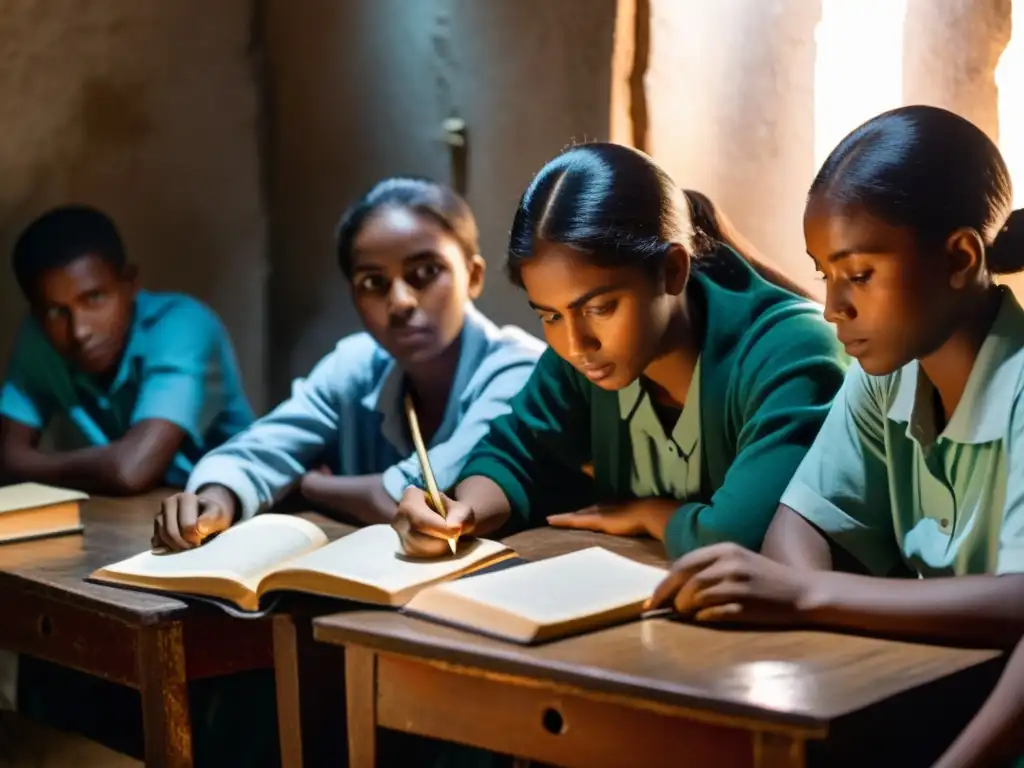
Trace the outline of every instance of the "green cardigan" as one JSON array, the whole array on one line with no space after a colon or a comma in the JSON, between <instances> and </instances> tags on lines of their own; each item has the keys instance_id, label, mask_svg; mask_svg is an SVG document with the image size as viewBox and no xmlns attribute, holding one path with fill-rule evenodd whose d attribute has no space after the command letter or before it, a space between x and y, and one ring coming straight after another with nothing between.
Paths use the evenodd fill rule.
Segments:
<instances>
[{"instance_id":1,"label":"green cardigan","mask_svg":"<svg viewBox=\"0 0 1024 768\"><path fill-rule=\"evenodd\" d=\"M736 252L723 248L695 263L687 295L707 310L700 369L701 487L699 498L684 502L669 522L664 541L671 558L714 542L731 541L758 550L784 490L813 441L842 382L847 362L831 328L823 319L820 306L796 296L764 280ZM513 527L542 524L545 514L578 509L596 501L633 499L630 487L632 459L628 424L620 416L618 393L600 389L548 348L521 392L511 402L511 412L493 421L488 435L474 448L459 477L486 476L501 487L515 512ZM593 463L593 482L579 470L587 462Z\"/></svg>"}]
</instances>

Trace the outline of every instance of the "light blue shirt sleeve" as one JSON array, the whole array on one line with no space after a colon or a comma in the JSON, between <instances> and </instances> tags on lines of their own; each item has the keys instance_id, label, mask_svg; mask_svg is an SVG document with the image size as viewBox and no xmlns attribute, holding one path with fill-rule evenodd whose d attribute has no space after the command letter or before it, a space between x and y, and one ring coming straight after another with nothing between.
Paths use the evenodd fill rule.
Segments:
<instances>
[{"instance_id":1,"label":"light blue shirt sleeve","mask_svg":"<svg viewBox=\"0 0 1024 768\"><path fill-rule=\"evenodd\" d=\"M884 438L885 410L884 382L867 377L858 363L853 362L818 435L781 498L781 503L796 511L856 558L875 575L887 575L900 561L900 553L896 544L889 493L887 464Z\"/></svg>"},{"instance_id":2,"label":"light blue shirt sleeve","mask_svg":"<svg viewBox=\"0 0 1024 768\"><path fill-rule=\"evenodd\" d=\"M328 446L338 443L340 400L353 385L352 377L344 372L360 368L359 361L346 356L343 343L320 361L307 378L294 381L290 398L248 428L205 456L197 465L188 480L186 490L194 493L203 486L215 484L224 486L233 491L240 501L242 518L248 518L273 504L307 471Z\"/></svg>"},{"instance_id":3,"label":"light blue shirt sleeve","mask_svg":"<svg viewBox=\"0 0 1024 768\"><path fill-rule=\"evenodd\" d=\"M40 430L45 427L52 413L51 399L45 389L46 376L39 369L47 355L51 354L40 331L32 326L31 321L24 321L19 329L7 368L5 380L0 391L0 415L29 427Z\"/></svg>"},{"instance_id":4,"label":"light blue shirt sleeve","mask_svg":"<svg viewBox=\"0 0 1024 768\"><path fill-rule=\"evenodd\" d=\"M210 402L217 393L209 391L209 382L219 381L216 369L221 341L226 332L217 317L207 307L191 302L175 308L157 321L146 335L139 393L130 418L131 426L150 418L172 422L186 432L197 445L202 445L205 432L219 409L219 403Z\"/></svg>"},{"instance_id":5,"label":"light blue shirt sleeve","mask_svg":"<svg viewBox=\"0 0 1024 768\"><path fill-rule=\"evenodd\" d=\"M428 456L438 487L443 491L450 489L456 482L473 448L487 433L492 420L510 411L509 400L520 391L532 373L537 357L531 349L509 354L494 354L475 375L481 384L470 387L462 397L469 403L450 439L429 449ZM425 487L417 454L413 454L402 461L388 468L383 474L383 484L386 492L397 502L407 486Z\"/></svg>"},{"instance_id":6,"label":"light blue shirt sleeve","mask_svg":"<svg viewBox=\"0 0 1024 768\"><path fill-rule=\"evenodd\" d=\"M1000 531L996 573L1024 573L1024 403L1017 393L1011 412L1011 420L1006 448L1007 454L1007 467L1005 503Z\"/></svg>"}]
</instances>

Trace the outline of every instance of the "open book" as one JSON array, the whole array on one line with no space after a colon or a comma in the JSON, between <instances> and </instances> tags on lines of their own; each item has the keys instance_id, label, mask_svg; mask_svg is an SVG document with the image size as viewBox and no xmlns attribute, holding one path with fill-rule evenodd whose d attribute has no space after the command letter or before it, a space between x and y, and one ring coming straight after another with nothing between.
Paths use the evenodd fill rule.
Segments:
<instances>
[{"instance_id":1,"label":"open book","mask_svg":"<svg viewBox=\"0 0 1024 768\"><path fill-rule=\"evenodd\" d=\"M514 553L501 543L484 539L459 539L457 553L432 559L413 559L401 555L398 536L390 526L376 525L363 528L331 543L317 526L298 517L265 513L229 529L196 549L170 554L145 552L93 572L89 579L115 585L216 599L248 612L259 611L261 599L274 591L294 591L397 608L426 618L521 643L531 643L579 633L640 616L643 604L667 572L594 547L538 562L505 562L493 569L488 567L514 557Z\"/></svg>"},{"instance_id":2,"label":"open book","mask_svg":"<svg viewBox=\"0 0 1024 768\"><path fill-rule=\"evenodd\" d=\"M667 573L665 569L642 564L598 547L592 547L560 556L436 585L418 592L404 607L405 612L524 644L528 644L586 632L639 617L644 604Z\"/></svg>"},{"instance_id":3,"label":"open book","mask_svg":"<svg viewBox=\"0 0 1024 768\"><path fill-rule=\"evenodd\" d=\"M89 496L82 492L33 483L22 483L0 487L0 543L9 543L38 538L81 532L83 528L80 516L80 503Z\"/></svg>"},{"instance_id":4,"label":"open book","mask_svg":"<svg viewBox=\"0 0 1024 768\"><path fill-rule=\"evenodd\" d=\"M148 551L95 571L89 578L94 581L161 592L196 595L228 601L244 611L259 611L261 597L276 591L294 591L387 606L401 606L425 586L461 575L513 555L510 549L497 542L481 539L460 539L457 554L433 559L412 559L401 555L398 534L388 525L368 526L330 543L319 527L299 517L265 513L232 527L197 548L169 554L158 554Z\"/></svg>"}]
</instances>

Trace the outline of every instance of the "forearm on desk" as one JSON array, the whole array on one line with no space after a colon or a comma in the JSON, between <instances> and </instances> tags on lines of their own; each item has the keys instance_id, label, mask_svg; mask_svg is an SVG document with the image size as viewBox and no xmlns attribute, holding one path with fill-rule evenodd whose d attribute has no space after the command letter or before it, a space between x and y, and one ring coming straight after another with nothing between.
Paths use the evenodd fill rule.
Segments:
<instances>
[{"instance_id":1,"label":"forearm on desk","mask_svg":"<svg viewBox=\"0 0 1024 768\"><path fill-rule=\"evenodd\" d=\"M1012 647L1024 633L1024 574L1011 574L1002 576L978 575L925 579L903 579L881 578L844 573L815 571L809 578L808 597L801 613L815 626L844 629L924 640L961 641L999 647Z\"/></svg>"},{"instance_id":2,"label":"forearm on desk","mask_svg":"<svg viewBox=\"0 0 1024 768\"><path fill-rule=\"evenodd\" d=\"M137 462L126 462L124 449L118 442L106 446L85 448L63 453L46 453L35 448L24 446L5 450L3 457L4 474L12 479L75 488L90 493L116 495L133 495L150 490L159 484L163 475L163 468L158 472Z\"/></svg>"},{"instance_id":3,"label":"forearm on desk","mask_svg":"<svg viewBox=\"0 0 1024 768\"><path fill-rule=\"evenodd\" d=\"M381 475L345 476L336 476L317 473L309 473L302 478L299 489L304 498L321 509L348 518L352 518L364 525L383 523L388 525L394 516L397 504L385 490Z\"/></svg>"},{"instance_id":4,"label":"forearm on desk","mask_svg":"<svg viewBox=\"0 0 1024 768\"><path fill-rule=\"evenodd\" d=\"M54 453L43 452L38 449L39 431L0 417L0 467L2 473L18 480L73 487L87 492L108 495L133 495L151 490L159 485L186 436L185 431L174 423L161 419L145 419L134 425L120 438L106 445Z\"/></svg>"}]
</instances>

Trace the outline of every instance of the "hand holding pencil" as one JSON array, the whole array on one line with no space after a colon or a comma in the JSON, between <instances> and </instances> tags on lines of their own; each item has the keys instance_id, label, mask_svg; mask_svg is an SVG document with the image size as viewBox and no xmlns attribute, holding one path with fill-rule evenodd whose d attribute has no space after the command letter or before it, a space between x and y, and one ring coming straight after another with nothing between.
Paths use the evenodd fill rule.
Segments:
<instances>
[{"instance_id":1,"label":"hand holding pencil","mask_svg":"<svg viewBox=\"0 0 1024 768\"><path fill-rule=\"evenodd\" d=\"M406 489L400 502L392 526L399 535L403 553L411 557L435 558L445 556L451 557L450 542L472 531L474 514L471 508L442 494L441 497L447 511L447 517L443 518L433 508L429 493L419 488L411 486Z\"/></svg>"},{"instance_id":2,"label":"hand holding pencil","mask_svg":"<svg viewBox=\"0 0 1024 768\"><path fill-rule=\"evenodd\" d=\"M472 511L469 507L445 496L437 487L411 398L407 394L405 404L410 430L427 486L427 491L412 487L406 489L392 525L399 534L405 554L418 557L436 557L450 552L455 553L458 538L472 522Z\"/></svg>"}]
</instances>

